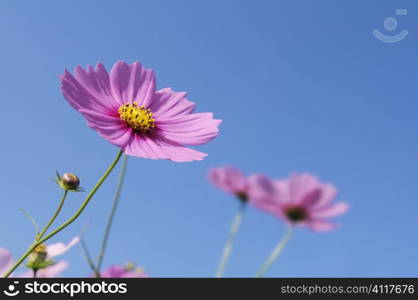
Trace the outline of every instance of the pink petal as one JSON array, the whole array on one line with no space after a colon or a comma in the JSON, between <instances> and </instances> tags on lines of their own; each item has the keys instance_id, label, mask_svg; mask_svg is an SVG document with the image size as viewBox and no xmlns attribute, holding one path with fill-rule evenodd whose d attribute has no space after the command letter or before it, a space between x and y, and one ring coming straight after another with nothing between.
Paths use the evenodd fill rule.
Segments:
<instances>
[{"instance_id":1,"label":"pink petal","mask_svg":"<svg viewBox=\"0 0 418 300\"><path fill-rule=\"evenodd\" d=\"M155 91L155 79L154 72L151 70L144 69L140 63L136 62L130 65L123 61L119 61L113 65L110 75L110 84L113 97L121 104L137 101L139 105L143 105L148 108L150 104Z\"/></svg>"},{"instance_id":2,"label":"pink petal","mask_svg":"<svg viewBox=\"0 0 418 300\"><path fill-rule=\"evenodd\" d=\"M130 140L129 141L123 148L124 153L127 155L135 156L137 157L148 158L148 153L144 151L144 149L142 146L140 141L139 140L143 138L137 134L133 133Z\"/></svg>"},{"instance_id":3,"label":"pink petal","mask_svg":"<svg viewBox=\"0 0 418 300\"><path fill-rule=\"evenodd\" d=\"M142 138L138 138L137 140L138 148L142 148L142 149L146 156L146 158L155 159L167 159L170 157L164 151L163 147L161 147L152 142L152 140L148 137L144 137Z\"/></svg>"},{"instance_id":4,"label":"pink petal","mask_svg":"<svg viewBox=\"0 0 418 300\"><path fill-rule=\"evenodd\" d=\"M171 88L166 88L155 92L152 102L149 107L153 113L156 119L165 119L181 115L193 113L196 105L192 102L187 100L187 93L183 92L174 92Z\"/></svg>"},{"instance_id":5,"label":"pink petal","mask_svg":"<svg viewBox=\"0 0 418 300\"><path fill-rule=\"evenodd\" d=\"M157 120L156 125L159 131L158 133L166 139L178 144L185 145L201 145L206 143L214 138L218 135L219 131L218 127L221 122L220 120L213 119L213 113L192 113L194 114L183 115L163 120Z\"/></svg>"},{"instance_id":6,"label":"pink petal","mask_svg":"<svg viewBox=\"0 0 418 300\"><path fill-rule=\"evenodd\" d=\"M349 209L349 205L347 203L343 202L339 202L339 203L334 204L327 207L323 207L319 208L316 210L311 210L310 215L314 218L321 218L319 219L326 218L330 218L335 217L344 213Z\"/></svg>"},{"instance_id":7,"label":"pink petal","mask_svg":"<svg viewBox=\"0 0 418 300\"><path fill-rule=\"evenodd\" d=\"M248 180L250 188L250 196L259 197L264 197L273 198L276 194L276 189L274 183L270 178L263 174L255 174L250 176Z\"/></svg>"},{"instance_id":8,"label":"pink petal","mask_svg":"<svg viewBox=\"0 0 418 300\"><path fill-rule=\"evenodd\" d=\"M47 246L47 250L48 258L56 257L57 256L61 255L66 252L72 247L80 241L80 239L79 237L75 237L66 245L62 243L58 243L52 244Z\"/></svg>"},{"instance_id":9,"label":"pink petal","mask_svg":"<svg viewBox=\"0 0 418 300\"><path fill-rule=\"evenodd\" d=\"M103 64L99 63L96 65L96 69L92 68L89 64L87 67L87 71L82 68L83 67L77 66L74 70L74 76L79 83L97 100L102 100L106 99L106 103L112 105L106 105L112 107L116 104L111 93L109 76Z\"/></svg>"},{"instance_id":10,"label":"pink petal","mask_svg":"<svg viewBox=\"0 0 418 300\"><path fill-rule=\"evenodd\" d=\"M290 190L291 202L295 204L299 204L303 199L304 196L311 191L316 188L320 188L320 184L316 177L309 174L293 174L289 180L289 188Z\"/></svg>"},{"instance_id":11,"label":"pink petal","mask_svg":"<svg viewBox=\"0 0 418 300\"><path fill-rule=\"evenodd\" d=\"M159 143L156 139L148 138L147 137L144 141L144 145L145 144L148 151L155 153L158 159L170 159L170 155L166 150L166 148Z\"/></svg>"},{"instance_id":12,"label":"pink petal","mask_svg":"<svg viewBox=\"0 0 418 300\"><path fill-rule=\"evenodd\" d=\"M135 135L135 134L131 128L127 127L123 128L112 129L102 128L104 127L98 128L93 126L89 126L92 128L96 130L98 134L107 140L114 145L121 148L125 147L132 140Z\"/></svg>"},{"instance_id":13,"label":"pink petal","mask_svg":"<svg viewBox=\"0 0 418 300\"><path fill-rule=\"evenodd\" d=\"M225 191L234 194L244 192L246 192L247 184L247 180L245 176L242 171L234 167L223 167L219 168L215 168L210 171L208 177L212 184Z\"/></svg>"},{"instance_id":14,"label":"pink petal","mask_svg":"<svg viewBox=\"0 0 418 300\"><path fill-rule=\"evenodd\" d=\"M101 278L121 278L124 274L126 269L124 266L116 265L112 265L107 269L101 272L100 275Z\"/></svg>"},{"instance_id":15,"label":"pink petal","mask_svg":"<svg viewBox=\"0 0 418 300\"><path fill-rule=\"evenodd\" d=\"M187 148L177 144L172 143L164 140L159 137L150 137L146 136L134 135L132 139L124 148L124 152L128 155L146 158L155 159L167 159L178 162L187 162L197 160L201 160L207 155L192 149Z\"/></svg>"},{"instance_id":16,"label":"pink petal","mask_svg":"<svg viewBox=\"0 0 418 300\"><path fill-rule=\"evenodd\" d=\"M250 203L254 206L259 209L276 215L280 212L281 208L281 204L277 197L275 183L270 179L266 176L261 174L256 174L251 176L250 176L248 180L249 184L249 189Z\"/></svg>"},{"instance_id":17,"label":"pink petal","mask_svg":"<svg viewBox=\"0 0 418 300\"><path fill-rule=\"evenodd\" d=\"M322 220L310 220L306 222L306 226L315 231L329 231L337 228L339 225L337 224Z\"/></svg>"},{"instance_id":18,"label":"pink petal","mask_svg":"<svg viewBox=\"0 0 418 300\"><path fill-rule=\"evenodd\" d=\"M183 162L200 161L204 159L207 155L206 153L200 152L193 149L192 149L178 145L166 143L164 146L165 151L169 154L170 158L168 158L172 161L177 162Z\"/></svg>"},{"instance_id":19,"label":"pink petal","mask_svg":"<svg viewBox=\"0 0 418 300\"><path fill-rule=\"evenodd\" d=\"M13 258L10 251L4 248L0 248L0 276L7 272L10 267L12 266L13 262Z\"/></svg>"},{"instance_id":20,"label":"pink petal","mask_svg":"<svg viewBox=\"0 0 418 300\"><path fill-rule=\"evenodd\" d=\"M277 204L277 202L273 201L270 199L264 199L256 198L252 197L250 201L251 205L262 211L272 214L276 216L279 214L280 214L280 205Z\"/></svg>"},{"instance_id":21,"label":"pink petal","mask_svg":"<svg viewBox=\"0 0 418 300\"><path fill-rule=\"evenodd\" d=\"M136 271L127 271L119 278L148 278L148 275L144 273Z\"/></svg>"},{"instance_id":22,"label":"pink petal","mask_svg":"<svg viewBox=\"0 0 418 300\"><path fill-rule=\"evenodd\" d=\"M287 180L276 180L274 183L276 191L276 201L282 205L289 203L290 203L291 200L290 193L289 181Z\"/></svg>"},{"instance_id":23,"label":"pink petal","mask_svg":"<svg viewBox=\"0 0 418 300\"><path fill-rule=\"evenodd\" d=\"M107 94L108 92L105 88L97 86L105 84L103 83L98 83L93 80L99 81L104 79L91 78L87 79L88 76L81 67L77 67L75 71L78 75L78 79L74 77L71 73L65 70L63 75L60 76L61 82L61 89L64 96L73 107L77 110L82 108L106 113L113 110L117 105L113 97Z\"/></svg>"},{"instance_id":24,"label":"pink petal","mask_svg":"<svg viewBox=\"0 0 418 300\"><path fill-rule=\"evenodd\" d=\"M308 192L305 196L304 195L300 201L300 205L306 208L308 208L314 205L318 202L322 195L322 191L320 188L316 188Z\"/></svg>"},{"instance_id":25,"label":"pink petal","mask_svg":"<svg viewBox=\"0 0 418 300\"><path fill-rule=\"evenodd\" d=\"M203 158L207 156L207 154L173 143L171 141L167 141L163 139L154 139L153 141L168 155L168 159L172 161L179 162L185 162L198 161L203 160Z\"/></svg>"},{"instance_id":26,"label":"pink petal","mask_svg":"<svg viewBox=\"0 0 418 300\"><path fill-rule=\"evenodd\" d=\"M97 131L98 134L107 140L114 145L119 147L123 147L128 144L131 139L133 134L133 130L120 120L119 118L82 109L80 109L80 113L82 113L87 120L87 123L89 127Z\"/></svg>"},{"instance_id":27,"label":"pink petal","mask_svg":"<svg viewBox=\"0 0 418 300\"><path fill-rule=\"evenodd\" d=\"M149 276L148 275L142 272L140 272L136 270L128 270L123 266L116 265L112 265L112 266L105 270L101 272L100 277L103 278L146 278Z\"/></svg>"},{"instance_id":28,"label":"pink petal","mask_svg":"<svg viewBox=\"0 0 418 300\"><path fill-rule=\"evenodd\" d=\"M314 206L316 208L322 207L328 205L336 198L338 193L337 189L333 185L329 184L323 184L322 187L322 196Z\"/></svg>"},{"instance_id":29,"label":"pink petal","mask_svg":"<svg viewBox=\"0 0 418 300\"><path fill-rule=\"evenodd\" d=\"M125 146L124 152L128 155L151 159L168 159L169 157L164 150L164 149L151 140L150 137L144 135L144 136L138 134L134 134L132 140Z\"/></svg>"},{"instance_id":30,"label":"pink petal","mask_svg":"<svg viewBox=\"0 0 418 300\"><path fill-rule=\"evenodd\" d=\"M86 109L81 109L79 110L88 121L97 125L98 126L120 125L124 125L126 127L125 123L123 123L119 117L114 116Z\"/></svg>"}]
</instances>

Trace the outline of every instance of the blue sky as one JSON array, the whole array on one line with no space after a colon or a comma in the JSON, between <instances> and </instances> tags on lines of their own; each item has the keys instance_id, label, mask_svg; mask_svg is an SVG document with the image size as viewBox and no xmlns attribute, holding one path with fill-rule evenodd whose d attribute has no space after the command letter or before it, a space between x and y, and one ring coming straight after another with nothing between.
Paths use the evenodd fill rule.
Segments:
<instances>
[{"instance_id":1,"label":"blue sky","mask_svg":"<svg viewBox=\"0 0 418 300\"><path fill-rule=\"evenodd\" d=\"M23 208L32 214L40 224L45 224L57 205L61 192L50 179L56 170L79 174L86 189L91 188L118 151L86 126L82 117L69 106L61 95L57 76L66 68L103 62L109 70L116 60L139 61L156 71L159 86L189 92L189 98L198 103L198 111L212 111L224 121L218 138L199 149L210 154L205 161L185 164L131 158L124 192L105 260L105 266L136 260L152 276L213 276L231 220L238 206L237 201L207 183L206 175L210 168L221 165L236 165L248 173L261 172L276 178L283 178L294 172L310 172L339 187L340 199L351 203L351 211L337 220L344 225L334 232L320 234L304 229L297 230L285 251L268 275L281 277L418 276L418 238L418 199L416 191L418 160L417 80L418 76L417 5L414 1L234 1L154 1L4 1L0 3L0 75L2 102L0 162L0 197L2 204L0 216L1 245L12 250L16 258L23 252L33 237L33 228L18 209ZM252 276L284 232L284 227L277 219L251 208L244 220L226 276ZM88 224L87 242L92 252L97 252L106 219L110 208L117 172L115 172L76 223L51 241L68 241ZM84 276L90 273L80 247L75 247L63 257L72 263L65 276ZM375 28L386 34L395 34L406 28L410 34L398 43L384 43L371 35ZM71 215L80 204L84 194L71 194L59 222ZM398 20L398 28L392 33L385 31L382 20L391 16ZM395 9L408 9L408 15L395 15Z\"/></svg>"}]
</instances>

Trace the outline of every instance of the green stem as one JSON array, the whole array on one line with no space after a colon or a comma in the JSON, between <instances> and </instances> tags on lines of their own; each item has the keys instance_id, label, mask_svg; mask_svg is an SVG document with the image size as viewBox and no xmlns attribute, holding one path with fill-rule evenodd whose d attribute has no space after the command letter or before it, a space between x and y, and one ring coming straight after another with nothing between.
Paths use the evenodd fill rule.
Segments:
<instances>
[{"instance_id":1,"label":"green stem","mask_svg":"<svg viewBox=\"0 0 418 300\"><path fill-rule=\"evenodd\" d=\"M124 182L127 168L128 160L128 156L124 155L123 161L121 167L117 185L115 195L113 200L112 207L108 220L105 231L102 243L97 262L96 275L100 276L100 271L102 264L107 245L110 233L114 218L119 202Z\"/></svg>"},{"instance_id":2,"label":"green stem","mask_svg":"<svg viewBox=\"0 0 418 300\"><path fill-rule=\"evenodd\" d=\"M121 149L112 163L105 172L103 176L99 180L87 196L84 201L80 207L73 216L57 228L46 236L33 243L28 249L17 261L4 275L5 278L9 277L16 269L30 254L35 248L49 239L64 229L76 220L84 210L89 203L91 199L106 179L110 174L119 161L123 153Z\"/></svg>"},{"instance_id":3,"label":"green stem","mask_svg":"<svg viewBox=\"0 0 418 300\"><path fill-rule=\"evenodd\" d=\"M276 260L283 250L288 242L293 232L293 228L290 224L286 233L273 250L267 259L259 269L256 274L257 279L258 278L263 277L266 272L268 271L271 266Z\"/></svg>"},{"instance_id":4,"label":"green stem","mask_svg":"<svg viewBox=\"0 0 418 300\"><path fill-rule=\"evenodd\" d=\"M98 272L96 267L91 257L90 253L86 244L83 237L81 237L80 240L81 245L85 255L87 262L94 273L95 277L98 278L100 277L100 273Z\"/></svg>"},{"instance_id":5,"label":"green stem","mask_svg":"<svg viewBox=\"0 0 418 300\"><path fill-rule=\"evenodd\" d=\"M66 198L68 194L68 192L69 191L65 190L60 202L60 203L55 213L49 221L47 225L45 227L37 236L37 240L41 239L46 232L53 223L59 214L62 209L63 206Z\"/></svg>"},{"instance_id":6,"label":"green stem","mask_svg":"<svg viewBox=\"0 0 418 300\"><path fill-rule=\"evenodd\" d=\"M216 274L216 278L221 278L223 275L227 264L231 255L234 241L235 241L236 235L238 231L242 221L245 211L246 205L247 207L246 202L241 201L239 209L233 220L228 237L227 241L224 247L223 251L218 267Z\"/></svg>"}]
</instances>

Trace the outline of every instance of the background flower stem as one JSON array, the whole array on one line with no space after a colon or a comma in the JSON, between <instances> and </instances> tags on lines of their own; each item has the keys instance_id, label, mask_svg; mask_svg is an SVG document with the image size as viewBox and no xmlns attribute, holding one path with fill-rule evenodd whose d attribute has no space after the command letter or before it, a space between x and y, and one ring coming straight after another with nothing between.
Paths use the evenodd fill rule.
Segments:
<instances>
[{"instance_id":1,"label":"background flower stem","mask_svg":"<svg viewBox=\"0 0 418 300\"><path fill-rule=\"evenodd\" d=\"M223 251L218 267L216 274L216 278L221 278L223 275L227 264L231 255L234 241L237 233L241 224L245 211L246 206L247 206L246 202L241 201L240 204L238 211L233 220L228 237L227 241L224 247Z\"/></svg>"},{"instance_id":2,"label":"background flower stem","mask_svg":"<svg viewBox=\"0 0 418 300\"><path fill-rule=\"evenodd\" d=\"M81 237L80 240L81 245L87 262L89 266L94 273L94 276L98 278L99 276L100 278L100 273L98 272L94 262L91 256L87 246L83 237Z\"/></svg>"},{"instance_id":3,"label":"background flower stem","mask_svg":"<svg viewBox=\"0 0 418 300\"><path fill-rule=\"evenodd\" d=\"M39 229L38 225L34 219L27 211L22 208L20 208L20 209L25 216L29 219L34 227L35 231L35 236L36 238L39 234Z\"/></svg>"},{"instance_id":4,"label":"background flower stem","mask_svg":"<svg viewBox=\"0 0 418 300\"><path fill-rule=\"evenodd\" d=\"M258 278L263 277L266 272L268 271L271 266L276 260L283 250L288 242L293 232L293 226L290 225L288 228L286 233L273 250L267 259L259 269L256 274L257 279Z\"/></svg>"},{"instance_id":5,"label":"background flower stem","mask_svg":"<svg viewBox=\"0 0 418 300\"><path fill-rule=\"evenodd\" d=\"M36 239L38 240L43 237L44 233L45 234L49 228L53 223L61 211L69 191L65 190L58 207L55 213L49 221L42 231L38 234Z\"/></svg>"},{"instance_id":6,"label":"background flower stem","mask_svg":"<svg viewBox=\"0 0 418 300\"><path fill-rule=\"evenodd\" d=\"M117 210L121 194L125 178L127 168L128 160L128 156L124 155L121 167L115 194L113 199L112 208L108 220L105 231L101 247L97 261L97 266L95 271L96 275L100 276L100 271L103 261L110 233L114 218L115 214Z\"/></svg>"},{"instance_id":7,"label":"background flower stem","mask_svg":"<svg viewBox=\"0 0 418 300\"><path fill-rule=\"evenodd\" d=\"M100 187L110 174L119 161L124 151L120 150L114 160L87 196L80 207L73 216L53 231L46 236L33 243L28 249L17 261L4 275L5 278L9 277L16 269L30 254L35 248L49 239L64 229L76 220L84 210L89 203L91 199L95 194Z\"/></svg>"}]
</instances>

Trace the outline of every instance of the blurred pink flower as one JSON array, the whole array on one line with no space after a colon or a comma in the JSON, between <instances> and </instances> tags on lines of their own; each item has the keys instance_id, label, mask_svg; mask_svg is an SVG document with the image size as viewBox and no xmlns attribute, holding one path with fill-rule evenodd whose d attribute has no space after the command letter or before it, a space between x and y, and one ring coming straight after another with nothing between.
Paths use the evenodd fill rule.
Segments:
<instances>
[{"instance_id":1,"label":"blurred pink flower","mask_svg":"<svg viewBox=\"0 0 418 300\"><path fill-rule=\"evenodd\" d=\"M75 237L66 245L62 243L57 243L46 246L46 253L47 251L46 261L51 260L55 257L63 254L69 250L72 247L79 242L79 238ZM68 263L65 261L60 261L56 263L54 262L49 266L43 269L38 270L36 274L36 278L52 278L56 277L61 273L68 267ZM0 274L4 274L11 266L13 263L13 259L12 254L8 250L4 248L0 248ZM34 277L33 269L28 269L28 270L20 274L11 277L26 278L30 278Z\"/></svg>"},{"instance_id":2,"label":"blurred pink flower","mask_svg":"<svg viewBox=\"0 0 418 300\"><path fill-rule=\"evenodd\" d=\"M222 122L213 118L213 113L193 113L196 105L186 99L187 94L183 92L176 92L169 88L156 91L156 85L154 73L151 69L144 69L139 62L130 64L120 61L115 63L109 75L102 63L98 63L95 69L89 65L86 70L77 65L73 75L65 69L64 74L60 76L62 85L61 90L71 106L82 114L87 121L87 125L111 143L121 148L128 155L153 159L167 159L179 162L184 162L203 159L207 154L185 147L204 144L216 137L218 133L218 125Z\"/></svg>"},{"instance_id":3,"label":"blurred pink flower","mask_svg":"<svg viewBox=\"0 0 418 300\"><path fill-rule=\"evenodd\" d=\"M127 266L115 265L110 266L109 268L101 272L100 275L101 278L147 278L148 276L149 275L145 274L143 270L139 268L137 268L132 264L128 264Z\"/></svg>"},{"instance_id":4,"label":"blurred pink flower","mask_svg":"<svg viewBox=\"0 0 418 300\"><path fill-rule=\"evenodd\" d=\"M262 187L250 201L256 207L262 210L270 213L283 220L288 224L304 226L316 231L328 231L336 228L339 225L328 220L329 219L345 213L349 207L347 203L343 202L333 203L337 195L337 190L333 185L321 183L316 177L309 174L296 174L285 180L279 180L274 182L263 176L258 176L257 180L264 183L255 186ZM274 193L270 192L274 189Z\"/></svg>"},{"instance_id":5,"label":"blurred pink flower","mask_svg":"<svg viewBox=\"0 0 418 300\"><path fill-rule=\"evenodd\" d=\"M240 170L234 167L228 166L226 167L220 167L211 169L208 176L210 182L217 187L222 190L238 197L241 201L245 202L253 197L259 198L267 195L274 196L275 190L273 187L269 189L271 181L265 176L256 174L248 177Z\"/></svg>"},{"instance_id":6,"label":"blurred pink flower","mask_svg":"<svg viewBox=\"0 0 418 300\"><path fill-rule=\"evenodd\" d=\"M248 199L249 187L249 183L247 178L242 171L234 167L226 166L228 167L220 167L211 169L208 176L210 182L217 187L226 192L234 195L241 199L242 201L246 201Z\"/></svg>"},{"instance_id":7,"label":"blurred pink flower","mask_svg":"<svg viewBox=\"0 0 418 300\"><path fill-rule=\"evenodd\" d=\"M13 262L13 258L11 253L8 249L4 248L0 248L0 276L7 272L10 267L12 266Z\"/></svg>"}]
</instances>

